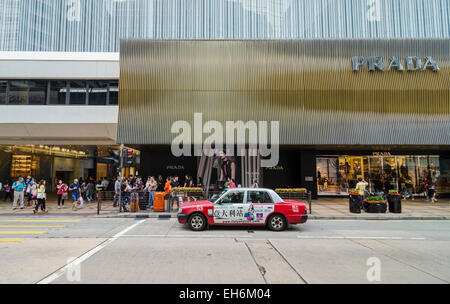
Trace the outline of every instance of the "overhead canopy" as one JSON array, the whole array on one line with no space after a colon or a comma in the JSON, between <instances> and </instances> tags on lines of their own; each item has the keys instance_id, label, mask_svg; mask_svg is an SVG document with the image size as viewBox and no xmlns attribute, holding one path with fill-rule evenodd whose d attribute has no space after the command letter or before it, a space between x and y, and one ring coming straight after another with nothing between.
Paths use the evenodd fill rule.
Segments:
<instances>
[{"instance_id":1,"label":"overhead canopy","mask_svg":"<svg viewBox=\"0 0 450 304\"><path fill-rule=\"evenodd\" d=\"M300 40L228 41L179 41L123 40L121 44L118 143L168 145L177 136L171 133L171 125L178 120L189 121L193 127L194 113L202 113L204 122L212 120L221 121L225 127L225 121L280 121L280 145L450 145L450 39L416 40ZM427 57L432 57L441 70L400 71L388 70L390 56L397 56L406 70L405 56L419 56L424 66ZM353 56L381 56L385 62L385 71L370 72L365 64L357 73L352 68Z\"/></svg>"}]
</instances>

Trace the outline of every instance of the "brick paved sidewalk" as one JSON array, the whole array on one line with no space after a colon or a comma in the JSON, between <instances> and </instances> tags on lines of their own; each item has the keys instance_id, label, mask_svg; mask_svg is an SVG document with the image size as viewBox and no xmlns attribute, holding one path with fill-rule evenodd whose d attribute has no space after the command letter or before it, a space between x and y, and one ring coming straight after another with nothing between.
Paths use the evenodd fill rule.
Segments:
<instances>
[{"instance_id":1,"label":"brick paved sidewalk","mask_svg":"<svg viewBox=\"0 0 450 304\"><path fill-rule=\"evenodd\" d=\"M433 204L427 203L422 199L418 200L408 200L402 202L402 214L391 214L388 212L385 214L371 214L363 212L360 214L354 214L349 212L348 199L342 198L319 198L321 199L312 201L312 217L317 217L396 217L400 216L405 217L450 217L450 201L448 198L440 199L438 203ZM69 214L74 215L97 215L97 202L85 203L83 208L76 211L72 211L72 205L71 200L66 201L64 208L58 210L56 200L53 195L49 195L47 203L48 215L65 215ZM18 209L14 211L12 209L12 203L0 201L0 215L29 215L33 214L32 207L28 207L23 210ZM101 215L113 215L118 213L118 208L114 208L112 202L107 201L102 203ZM147 211L140 211L139 214L148 214L153 212Z\"/></svg>"},{"instance_id":2,"label":"brick paved sidewalk","mask_svg":"<svg viewBox=\"0 0 450 304\"><path fill-rule=\"evenodd\" d=\"M388 212L385 214L374 214L366 213L363 211L359 214L350 213L348 199L340 198L321 198L316 201L312 201L312 215L317 216L334 216L338 217L345 216L364 216L366 217L395 216L425 217L442 216L450 217L450 200L447 198L441 199L436 203L426 203L424 199L410 200L402 200L402 214L392 214Z\"/></svg>"}]
</instances>

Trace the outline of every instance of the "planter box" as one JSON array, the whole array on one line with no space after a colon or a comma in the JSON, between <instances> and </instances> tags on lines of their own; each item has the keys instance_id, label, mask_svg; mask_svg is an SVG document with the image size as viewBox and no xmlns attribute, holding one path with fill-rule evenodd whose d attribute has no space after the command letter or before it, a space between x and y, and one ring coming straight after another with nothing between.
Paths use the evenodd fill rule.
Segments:
<instances>
[{"instance_id":1,"label":"planter box","mask_svg":"<svg viewBox=\"0 0 450 304\"><path fill-rule=\"evenodd\" d=\"M387 209L387 205L385 201L365 201L364 204L364 208L367 213L386 213Z\"/></svg>"},{"instance_id":2,"label":"planter box","mask_svg":"<svg viewBox=\"0 0 450 304\"><path fill-rule=\"evenodd\" d=\"M174 191L174 195L178 197L189 197L200 198L204 198L204 194L203 192L195 191L189 191L185 192L185 191L182 192Z\"/></svg>"}]
</instances>

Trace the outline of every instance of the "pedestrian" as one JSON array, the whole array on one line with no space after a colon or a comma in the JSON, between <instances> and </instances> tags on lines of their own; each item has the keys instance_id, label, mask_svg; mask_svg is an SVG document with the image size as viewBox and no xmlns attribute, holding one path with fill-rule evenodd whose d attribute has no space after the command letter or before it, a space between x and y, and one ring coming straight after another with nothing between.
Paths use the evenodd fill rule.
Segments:
<instances>
[{"instance_id":1,"label":"pedestrian","mask_svg":"<svg viewBox=\"0 0 450 304\"><path fill-rule=\"evenodd\" d=\"M157 179L157 185L158 183L157 192L164 192L164 180L162 176L163 175L159 175Z\"/></svg>"},{"instance_id":2,"label":"pedestrian","mask_svg":"<svg viewBox=\"0 0 450 304\"><path fill-rule=\"evenodd\" d=\"M253 181L252 189L253 188L259 188L258 178L257 180L256 177Z\"/></svg>"},{"instance_id":3,"label":"pedestrian","mask_svg":"<svg viewBox=\"0 0 450 304\"><path fill-rule=\"evenodd\" d=\"M4 186L5 195L4 196L4 201L6 202L9 197L11 203L12 201L13 203L12 190L11 183L8 181L7 181Z\"/></svg>"},{"instance_id":4,"label":"pedestrian","mask_svg":"<svg viewBox=\"0 0 450 304\"><path fill-rule=\"evenodd\" d=\"M70 186L69 191L71 191L73 204L72 210L75 211L77 211L78 210L77 205L80 200L80 194L81 196L79 181L78 179L75 179L73 183Z\"/></svg>"},{"instance_id":5,"label":"pedestrian","mask_svg":"<svg viewBox=\"0 0 450 304\"><path fill-rule=\"evenodd\" d=\"M33 183L31 187L31 203L34 209L35 205L36 207L37 201L37 186L38 186L36 181L33 177L32 181Z\"/></svg>"},{"instance_id":6,"label":"pedestrian","mask_svg":"<svg viewBox=\"0 0 450 304\"><path fill-rule=\"evenodd\" d=\"M197 187L199 188L203 188L203 184L202 177L198 177Z\"/></svg>"},{"instance_id":7,"label":"pedestrian","mask_svg":"<svg viewBox=\"0 0 450 304\"><path fill-rule=\"evenodd\" d=\"M411 177L407 176L405 179L405 199L412 198L412 200L414 200L413 191L413 183Z\"/></svg>"},{"instance_id":8,"label":"pedestrian","mask_svg":"<svg viewBox=\"0 0 450 304\"><path fill-rule=\"evenodd\" d=\"M64 205L65 199L67 199L68 193L68 186L61 180L59 180L58 183L57 187L56 185L57 191L58 205L58 209L62 209L60 208L65 206Z\"/></svg>"},{"instance_id":9,"label":"pedestrian","mask_svg":"<svg viewBox=\"0 0 450 304\"><path fill-rule=\"evenodd\" d=\"M104 177L101 182L103 191L107 191L109 184L109 182L107 178L105 177Z\"/></svg>"},{"instance_id":10,"label":"pedestrian","mask_svg":"<svg viewBox=\"0 0 450 304\"><path fill-rule=\"evenodd\" d=\"M93 201L93 197L95 189L93 182L89 181L88 183L87 181L86 192L86 198L88 202L89 202Z\"/></svg>"},{"instance_id":11,"label":"pedestrian","mask_svg":"<svg viewBox=\"0 0 450 304\"><path fill-rule=\"evenodd\" d=\"M124 213L129 211L128 206L131 200L131 196L132 188L128 179L125 179L123 182L122 189L121 189L123 193L122 196L122 200L121 209L123 208Z\"/></svg>"},{"instance_id":12,"label":"pedestrian","mask_svg":"<svg viewBox=\"0 0 450 304\"><path fill-rule=\"evenodd\" d=\"M436 203L437 201L437 199L435 197L435 184L431 176L432 175L429 175L426 180L425 185L427 196L427 198L425 202L429 202L431 199L431 203Z\"/></svg>"},{"instance_id":13,"label":"pedestrian","mask_svg":"<svg viewBox=\"0 0 450 304\"><path fill-rule=\"evenodd\" d=\"M17 208L17 204L20 204L20 209L24 209L24 192L26 188L26 184L24 181L23 177L19 177L17 181L13 183L12 188L12 189L14 192L13 210L16 210Z\"/></svg>"},{"instance_id":14,"label":"pedestrian","mask_svg":"<svg viewBox=\"0 0 450 304\"><path fill-rule=\"evenodd\" d=\"M179 177L178 176L174 176L171 183L172 188L178 188L180 185L179 181Z\"/></svg>"},{"instance_id":15,"label":"pedestrian","mask_svg":"<svg viewBox=\"0 0 450 304\"><path fill-rule=\"evenodd\" d=\"M87 200L87 191L88 183L85 181L81 182L83 183L80 182L81 196L83 198L86 200Z\"/></svg>"},{"instance_id":16,"label":"pedestrian","mask_svg":"<svg viewBox=\"0 0 450 304\"><path fill-rule=\"evenodd\" d=\"M227 178L226 182L224 184L225 189L229 189L231 187L232 181L231 183L231 178Z\"/></svg>"},{"instance_id":17,"label":"pedestrian","mask_svg":"<svg viewBox=\"0 0 450 304\"><path fill-rule=\"evenodd\" d=\"M115 192L114 198L113 207L117 207L120 194L120 176L117 176L116 180L114 184L114 194Z\"/></svg>"},{"instance_id":18,"label":"pedestrian","mask_svg":"<svg viewBox=\"0 0 450 304\"><path fill-rule=\"evenodd\" d=\"M27 187L26 188L25 194L27 201L27 202L26 206L28 207L32 206L32 200L33 202L32 195L33 179L31 177L27 177L26 182Z\"/></svg>"},{"instance_id":19,"label":"pedestrian","mask_svg":"<svg viewBox=\"0 0 450 304\"><path fill-rule=\"evenodd\" d=\"M366 188L368 185L368 183L364 180L362 178L358 178L358 182L355 189L358 191L360 196L364 196L366 189Z\"/></svg>"},{"instance_id":20,"label":"pedestrian","mask_svg":"<svg viewBox=\"0 0 450 304\"><path fill-rule=\"evenodd\" d=\"M193 179L189 176L191 175L185 175L185 180L184 187L187 188L192 188L194 185Z\"/></svg>"},{"instance_id":21,"label":"pedestrian","mask_svg":"<svg viewBox=\"0 0 450 304\"><path fill-rule=\"evenodd\" d=\"M43 213L48 213L48 211L46 208L46 191L45 186L46 182L43 180L42 179L39 183L39 184L37 187L37 203L35 207L35 209L33 209L33 213L36 214L38 213L39 209L40 206Z\"/></svg>"},{"instance_id":22,"label":"pedestrian","mask_svg":"<svg viewBox=\"0 0 450 304\"><path fill-rule=\"evenodd\" d=\"M237 187L234 179L231 179L231 183L230 188L233 189Z\"/></svg>"},{"instance_id":23,"label":"pedestrian","mask_svg":"<svg viewBox=\"0 0 450 304\"><path fill-rule=\"evenodd\" d=\"M146 185L146 190L148 191L149 195L149 201L147 207L147 208L152 209L153 209L153 206L155 197L155 193L157 189L158 185L154 177L152 176L151 178L150 176Z\"/></svg>"},{"instance_id":24,"label":"pedestrian","mask_svg":"<svg viewBox=\"0 0 450 304\"><path fill-rule=\"evenodd\" d=\"M142 182L142 178L140 177L136 177L136 181L135 181L133 186L132 187L133 192L138 193L143 191L144 187L144 183Z\"/></svg>"},{"instance_id":25,"label":"pedestrian","mask_svg":"<svg viewBox=\"0 0 450 304\"><path fill-rule=\"evenodd\" d=\"M128 180L130 186L133 187L134 187L134 185L136 181L136 177L134 176L132 175L134 174L130 174L130 176Z\"/></svg>"}]
</instances>

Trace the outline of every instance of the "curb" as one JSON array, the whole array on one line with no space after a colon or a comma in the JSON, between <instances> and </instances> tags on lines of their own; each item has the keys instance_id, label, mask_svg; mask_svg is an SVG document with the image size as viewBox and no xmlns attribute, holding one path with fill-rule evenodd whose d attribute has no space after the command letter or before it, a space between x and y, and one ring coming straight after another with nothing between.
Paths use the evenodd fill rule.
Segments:
<instances>
[{"instance_id":1,"label":"curb","mask_svg":"<svg viewBox=\"0 0 450 304\"><path fill-rule=\"evenodd\" d=\"M390 216L340 216L329 216L309 215L307 220L382 220L386 221L405 220L431 220L440 221L450 220L450 216L394 216L396 217ZM144 219L149 218L164 219L177 218L177 214L169 214L165 213L161 214L126 214L118 214L96 215L92 217L99 218L129 218Z\"/></svg>"},{"instance_id":2,"label":"curb","mask_svg":"<svg viewBox=\"0 0 450 304\"><path fill-rule=\"evenodd\" d=\"M390 216L323 216L309 215L308 220L382 220L386 221L391 220L389 221L404 220L433 220L440 221L450 220L450 216L394 216L396 217Z\"/></svg>"},{"instance_id":3,"label":"curb","mask_svg":"<svg viewBox=\"0 0 450 304\"><path fill-rule=\"evenodd\" d=\"M97 215L91 217L98 218L131 218L142 219L151 218L164 219L177 218L177 214L169 214L165 213L161 214L131 214L128 213L124 214L117 214Z\"/></svg>"}]
</instances>

